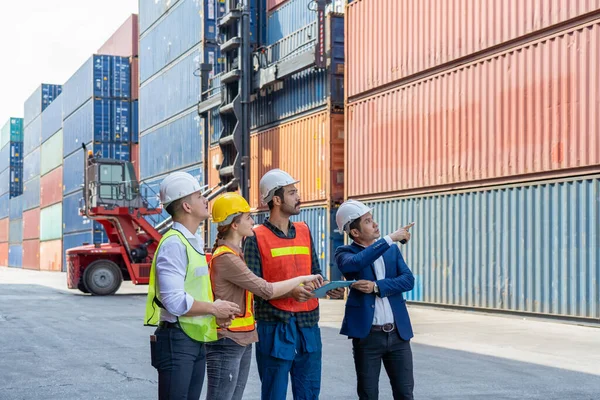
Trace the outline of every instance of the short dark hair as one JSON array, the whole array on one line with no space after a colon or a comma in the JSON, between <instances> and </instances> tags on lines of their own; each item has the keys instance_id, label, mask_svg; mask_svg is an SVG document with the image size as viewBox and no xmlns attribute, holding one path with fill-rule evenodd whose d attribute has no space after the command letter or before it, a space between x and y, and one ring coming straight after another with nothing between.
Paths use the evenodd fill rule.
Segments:
<instances>
[{"instance_id":1,"label":"short dark hair","mask_svg":"<svg viewBox=\"0 0 600 400\"><path fill-rule=\"evenodd\" d=\"M278 196L283 202L285 190L284 187L281 187L274 191L273 197ZM271 211L274 207L274 204L272 199L271 201L268 202L269 211L270 209Z\"/></svg>"},{"instance_id":2,"label":"short dark hair","mask_svg":"<svg viewBox=\"0 0 600 400\"><path fill-rule=\"evenodd\" d=\"M360 232L361 231L360 227L360 223L362 218L361 216L360 218L356 219L351 222L349 226L348 233L349 236L354 242L355 238L350 232L352 229L356 229Z\"/></svg>"},{"instance_id":3,"label":"short dark hair","mask_svg":"<svg viewBox=\"0 0 600 400\"><path fill-rule=\"evenodd\" d=\"M190 198L193 194L190 194L174 201L169 204L166 208L167 213L173 217L175 217L182 209L182 204L185 202L189 202Z\"/></svg>"}]
</instances>

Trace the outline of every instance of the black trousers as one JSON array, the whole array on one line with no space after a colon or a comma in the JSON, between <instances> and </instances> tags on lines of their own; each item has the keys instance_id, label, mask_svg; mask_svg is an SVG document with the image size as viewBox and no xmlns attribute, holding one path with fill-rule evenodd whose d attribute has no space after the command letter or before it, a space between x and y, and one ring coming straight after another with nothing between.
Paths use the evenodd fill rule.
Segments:
<instances>
[{"instance_id":1,"label":"black trousers","mask_svg":"<svg viewBox=\"0 0 600 400\"><path fill-rule=\"evenodd\" d=\"M381 331L372 332L364 339L353 339L353 352L357 377L357 392L360 400L378 400L379 390L378 385L382 361L388 375L392 387L394 400L413 400L414 379L413 374L413 362L410 341L402 340L396 330L388 333Z\"/></svg>"},{"instance_id":2,"label":"black trousers","mask_svg":"<svg viewBox=\"0 0 600 400\"><path fill-rule=\"evenodd\" d=\"M155 333L156 340L151 342L151 354L152 366L158 370L158 400L199 400L205 375L206 361L206 353L205 344L191 339L179 328L168 328L158 327Z\"/></svg>"}]
</instances>

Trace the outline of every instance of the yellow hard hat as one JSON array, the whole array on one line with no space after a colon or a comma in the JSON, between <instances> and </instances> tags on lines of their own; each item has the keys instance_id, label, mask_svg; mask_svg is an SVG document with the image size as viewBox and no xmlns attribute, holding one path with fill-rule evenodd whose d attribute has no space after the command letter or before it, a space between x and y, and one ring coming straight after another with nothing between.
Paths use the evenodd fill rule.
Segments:
<instances>
[{"instance_id":1,"label":"yellow hard hat","mask_svg":"<svg viewBox=\"0 0 600 400\"><path fill-rule=\"evenodd\" d=\"M223 225L231 223L230 218L241 213L246 213L251 211L250 207L247 201L240 195L236 193L225 193L216 199L212 208L212 212L213 222Z\"/></svg>"}]
</instances>

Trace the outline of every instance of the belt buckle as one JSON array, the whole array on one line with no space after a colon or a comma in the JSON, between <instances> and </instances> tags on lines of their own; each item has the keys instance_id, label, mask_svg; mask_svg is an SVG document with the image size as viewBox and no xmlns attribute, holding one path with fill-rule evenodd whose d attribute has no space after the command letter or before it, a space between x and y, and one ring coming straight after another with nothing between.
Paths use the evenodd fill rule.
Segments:
<instances>
[{"instance_id":1,"label":"belt buckle","mask_svg":"<svg viewBox=\"0 0 600 400\"><path fill-rule=\"evenodd\" d=\"M388 333L392 332L394 329L394 323L386 323L388 324L384 324L382 328L383 332Z\"/></svg>"}]
</instances>

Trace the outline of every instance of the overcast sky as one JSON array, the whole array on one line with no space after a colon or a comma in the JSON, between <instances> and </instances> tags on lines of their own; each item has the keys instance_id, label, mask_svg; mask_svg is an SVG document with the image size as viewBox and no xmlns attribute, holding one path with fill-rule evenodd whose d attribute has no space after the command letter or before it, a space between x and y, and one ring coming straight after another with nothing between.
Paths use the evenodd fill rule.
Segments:
<instances>
[{"instance_id":1,"label":"overcast sky","mask_svg":"<svg viewBox=\"0 0 600 400\"><path fill-rule=\"evenodd\" d=\"M8 117L23 117L23 102L42 82L62 84L90 57L131 14L138 12L138 0L2 0L0 7L0 126L4 125Z\"/></svg>"}]
</instances>

